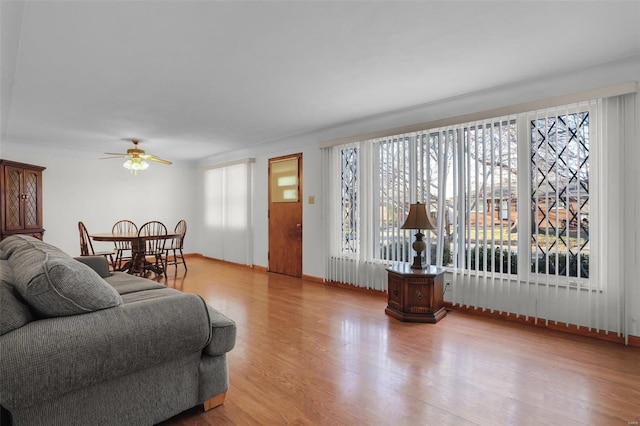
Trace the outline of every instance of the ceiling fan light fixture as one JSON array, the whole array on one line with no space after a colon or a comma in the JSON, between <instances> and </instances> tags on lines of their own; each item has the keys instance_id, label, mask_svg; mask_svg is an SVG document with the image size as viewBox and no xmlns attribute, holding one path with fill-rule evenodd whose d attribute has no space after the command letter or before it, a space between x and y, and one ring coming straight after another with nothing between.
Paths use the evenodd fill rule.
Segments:
<instances>
[{"instance_id":1,"label":"ceiling fan light fixture","mask_svg":"<svg viewBox=\"0 0 640 426\"><path fill-rule=\"evenodd\" d=\"M131 174L136 175L138 171L142 170L146 170L149 166L147 162L142 159L137 157L127 159L124 163L123 167L129 170Z\"/></svg>"},{"instance_id":2,"label":"ceiling fan light fixture","mask_svg":"<svg viewBox=\"0 0 640 426\"><path fill-rule=\"evenodd\" d=\"M172 161L165 160L154 155L148 154L143 150L138 148L138 143L141 141L137 139L130 139L134 146L134 148L127 149L126 153L118 153L110 152L104 153L110 156L101 159L120 158L127 157L126 161L123 163L123 167L128 170L129 170L132 175L137 175L137 172L145 170L149 167L149 162L153 161L154 162L167 165L171 165Z\"/></svg>"}]
</instances>

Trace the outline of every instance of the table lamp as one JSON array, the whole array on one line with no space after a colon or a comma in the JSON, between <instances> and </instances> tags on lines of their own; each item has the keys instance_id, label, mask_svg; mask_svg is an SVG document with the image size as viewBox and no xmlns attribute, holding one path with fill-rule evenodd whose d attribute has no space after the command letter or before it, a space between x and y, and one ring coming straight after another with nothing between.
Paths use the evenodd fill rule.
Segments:
<instances>
[{"instance_id":1,"label":"table lamp","mask_svg":"<svg viewBox=\"0 0 640 426\"><path fill-rule=\"evenodd\" d=\"M409 213L407 219L400 229L414 229L419 231L415 235L416 239L412 246L416 253L411 269L425 269L430 265L422 263L422 253L426 248L426 244L423 240L424 235L420 230L432 230L436 228L426 210L426 205L419 202L415 204L411 204Z\"/></svg>"}]
</instances>

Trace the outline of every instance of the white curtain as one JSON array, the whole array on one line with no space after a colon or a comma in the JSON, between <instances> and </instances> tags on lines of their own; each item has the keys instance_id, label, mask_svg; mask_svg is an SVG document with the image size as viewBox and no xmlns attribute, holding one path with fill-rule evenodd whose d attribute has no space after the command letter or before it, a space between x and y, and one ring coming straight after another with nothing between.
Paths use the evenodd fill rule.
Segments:
<instances>
[{"instance_id":1,"label":"white curtain","mask_svg":"<svg viewBox=\"0 0 640 426\"><path fill-rule=\"evenodd\" d=\"M251 213L252 185L252 162L242 162L242 163L226 166L205 171L205 210L204 214L205 230L205 248L204 255L210 257L235 263L253 265L253 254Z\"/></svg>"}]
</instances>

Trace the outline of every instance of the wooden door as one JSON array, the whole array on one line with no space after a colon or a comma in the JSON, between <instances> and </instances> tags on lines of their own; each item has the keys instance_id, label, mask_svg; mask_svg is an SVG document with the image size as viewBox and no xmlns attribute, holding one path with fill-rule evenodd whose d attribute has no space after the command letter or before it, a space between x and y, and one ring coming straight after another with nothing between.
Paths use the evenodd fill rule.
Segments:
<instances>
[{"instance_id":1,"label":"wooden door","mask_svg":"<svg viewBox=\"0 0 640 426\"><path fill-rule=\"evenodd\" d=\"M302 277L302 153L269 159L269 271L297 277Z\"/></svg>"}]
</instances>

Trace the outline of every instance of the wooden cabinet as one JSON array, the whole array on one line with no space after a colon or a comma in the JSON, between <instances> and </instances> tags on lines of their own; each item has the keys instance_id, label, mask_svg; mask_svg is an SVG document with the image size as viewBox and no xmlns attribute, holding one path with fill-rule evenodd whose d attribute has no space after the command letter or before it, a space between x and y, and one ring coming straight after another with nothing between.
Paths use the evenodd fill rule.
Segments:
<instances>
[{"instance_id":1,"label":"wooden cabinet","mask_svg":"<svg viewBox=\"0 0 640 426\"><path fill-rule=\"evenodd\" d=\"M444 270L433 266L420 270L411 269L410 264L398 262L387 268L388 276L388 305L384 313L402 321L434 323L440 320L447 314L443 305L444 277Z\"/></svg>"},{"instance_id":2,"label":"wooden cabinet","mask_svg":"<svg viewBox=\"0 0 640 426\"><path fill-rule=\"evenodd\" d=\"M41 239L44 234L42 208L42 172L45 167L4 160L0 160L0 239L1 240L10 235L23 234L34 236Z\"/></svg>"}]
</instances>

